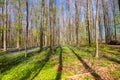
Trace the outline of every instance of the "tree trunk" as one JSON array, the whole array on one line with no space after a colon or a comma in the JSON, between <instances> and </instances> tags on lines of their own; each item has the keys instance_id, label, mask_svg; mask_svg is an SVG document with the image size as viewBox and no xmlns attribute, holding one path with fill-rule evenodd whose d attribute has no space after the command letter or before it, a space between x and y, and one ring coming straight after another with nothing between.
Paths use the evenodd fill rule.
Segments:
<instances>
[{"instance_id":1,"label":"tree trunk","mask_svg":"<svg viewBox=\"0 0 120 80\"><path fill-rule=\"evenodd\" d=\"M105 33L105 42L108 43L109 42L108 39L109 41L108 36L108 9L106 5L104 4L104 0L102 0L103 14L104 12L103 16L104 14L104 21Z\"/></svg>"},{"instance_id":2,"label":"tree trunk","mask_svg":"<svg viewBox=\"0 0 120 80\"><path fill-rule=\"evenodd\" d=\"M97 10L96 15L96 26L95 33L96 35L95 34L96 38L95 36L96 40L96 53L95 57L99 57L98 52L98 29L99 17L99 0L97 0L97 6L96 4L97 9L96 12Z\"/></svg>"},{"instance_id":3,"label":"tree trunk","mask_svg":"<svg viewBox=\"0 0 120 80\"><path fill-rule=\"evenodd\" d=\"M87 25L88 37L88 41L90 47L91 45L91 39L90 34L91 36L90 31L90 0L87 0Z\"/></svg>"},{"instance_id":4,"label":"tree trunk","mask_svg":"<svg viewBox=\"0 0 120 80\"><path fill-rule=\"evenodd\" d=\"M8 17L8 12L7 11L8 7L7 9L8 5L8 0L6 0L6 23L5 21L6 25L5 27L4 25L4 51L8 50L7 49L7 29Z\"/></svg>"},{"instance_id":5,"label":"tree trunk","mask_svg":"<svg viewBox=\"0 0 120 80\"><path fill-rule=\"evenodd\" d=\"M21 48L20 47L20 34L21 30L20 32L21 28L21 5L20 0L19 1L19 7L18 11L19 17L19 25L17 35L17 49Z\"/></svg>"},{"instance_id":6,"label":"tree trunk","mask_svg":"<svg viewBox=\"0 0 120 80\"><path fill-rule=\"evenodd\" d=\"M116 28L116 24L115 17L116 17L115 12L115 5L114 0L113 1L113 10L111 11L113 11L114 23L114 39L117 40Z\"/></svg>"},{"instance_id":7,"label":"tree trunk","mask_svg":"<svg viewBox=\"0 0 120 80\"><path fill-rule=\"evenodd\" d=\"M4 28L4 6L2 6L2 20L3 26L2 24L2 29ZM4 45L3 47L4 42L4 30L2 30L2 41L1 45L3 49Z\"/></svg>"},{"instance_id":8,"label":"tree trunk","mask_svg":"<svg viewBox=\"0 0 120 80\"><path fill-rule=\"evenodd\" d=\"M27 22L26 26L26 30L25 41L25 57L27 57L27 53L28 41L28 24L29 26L28 17L29 11L28 7L29 9L28 4L28 0L26 0L26 9L27 13L26 18L26 24Z\"/></svg>"},{"instance_id":9,"label":"tree trunk","mask_svg":"<svg viewBox=\"0 0 120 80\"><path fill-rule=\"evenodd\" d=\"M50 19L49 17L50 21L50 47L51 53L54 53L54 49L53 46L54 48L53 43L53 0L50 0L49 2L50 10L48 11L50 11L49 15Z\"/></svg>"},{"instance_id":10,"label":"tree trunk","mask_svg":"<svg viewBox=\"0 0 120 80\"><path fill-rule=\"evenodd\" d=\"M75 3L76 15L75 14L76 18L75 20L77 21L75 21L76 23L75 22L76 26L76 46L78 46L78 32L79 24L79 20L78 7L78 1L76 0Z\"/></svg>"},{"instance_id":11,"label":"tree trunk","mask_svg":"<svg viewBox=\"0 0 120 80\"><path fill-rule=\"evenodd\" d=\"M70 0L68 0L68 14L69 20L68 27L69 31L68 29L69 35L69 44L71 44L71 31L70 18Z\"/></svg>"},{"instance_id":12,"label":"tree trunk","mask_svg":"<svg viewBox=\"0 0 120 80\"><path fill-rule=\"evenodd\" d=\"M41 22L42 20L41 25L42 23L40 30L40 51L44 50L43 49L43 29L45 25L45 0L42 0L42 16L41 20L42 18Z\"/></svg>"},{"instance_id":13,"label":"tree trunk","mask_svg":"<svg viewBox=\"0 0 120 80\"><path fill-rule=\"evenodd\" d=\"M119 12L120 10L120 0L118 0L119 8Z\"/></svg>"}]
</instances>

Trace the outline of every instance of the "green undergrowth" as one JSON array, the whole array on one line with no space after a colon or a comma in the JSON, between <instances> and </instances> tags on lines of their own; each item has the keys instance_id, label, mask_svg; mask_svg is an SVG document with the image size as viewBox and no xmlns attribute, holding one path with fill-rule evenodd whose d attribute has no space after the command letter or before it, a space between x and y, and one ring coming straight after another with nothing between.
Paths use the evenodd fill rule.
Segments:
<instances>
[{"instance_id":1,"label":"green undergrowth","mask_svg":"<svg viewBox=\"0 0 120 80\"><path fill-rule=\"evenodd\" d=\"M108 53L114 55L119 55L120 51L117 50L109 47L107 46L102 46L101 48L100 46L100 51L101 51L106 54Z\"/></svg>"},{"instance_id":2,"label":"green undergrowth","mask_svg":"<svg viewBox=\"0 0 120 80\"><path fill-rule=\"evenodd\" d=\"M40 53L38 52L34 54L34 56L22 62L18 65L16 66L11 67L13 68L9 68L11 69L1 74L0 75L1 80L17 80L15 79L19 80L23 80L27 78L32 75L34 75L37 69L39 69L39 67L40 67L43 62L44 64L44 60L45 56L49 51L49 49L44 51L43 51Z\"/></svg>"},{"instance_id":3,"label":"green undergrowth","mask_svg":"<svg viewBox=\"0 0 120 80\"><path fill-rule=\"evenodd\" d=\"M63 64L64 68L63 66L64 71L63 69L62 79L65 80L70 80L66 78L70 77L68 76L73 76L77 74L78 74L78 70L80 70L82 66L77 66L77 63L76 62L80 63L78 62L80 62L70 48L65 46L64 48L63 46L63 59L62 57L63 61ZM76 70L75 68L76 66Z\"/></svg>"},{"instance_id":4,"label":"green undergrowth","mask_svg":"<svg viewBox=\"0 0 120 80\"><path fill-rule=\"evenodd\" d=\"M52 55L51 56L47 62L46 63L46 64L41 71L40 70L36 76L35 76L34 80L55 80L56 78L57 73L57 69L59 65L59 57L61 53L61 48L60 47L56 49L56 52Z\"/></svg>"},{"instance_id":5,"label":"green undergrowth","mask_svg":"<svg viewBox=\"0 0 120 80\"><path fill-rule=\"evenodd\" d=\"M113 76L115 80L119 80L120 78L120 71L110 71L110 74L113 75Z\"/></svg>"},{"instance_id":6,"label":"green undergrowth","mask_svg":"<svg viewBox=\"0 0 120 80\"><path fill-rule=\"evenodd\" d=\"M24 52L19 52L12 54L6 54L2 56L0 56L0 73L6 72L5 71L13 66L20 64L19 63L24 61L25 60L26 60L35 55L35 53L38 53L39 51L39 50L37 47L36 49L30 50L28 53L26 58L23 56L25 56Z\"/></svg>"},{"instance_id":7,"label":"green undergrowth","mask_svg":"<svg viewBox=\"0 0 120 80\"><path fill-rule=\"evenodd\" d=\"M0 80L62 80L69 80L69 76L70 77L81 74L80 76L77 76L82 80L91 80L92 78L88 76L85 75L87 74L84 74L85 70L87 70L87 68L95 70L95 71L101 68L109 68L110 68L111 65L113 67L113 71L112 69L108 70L108 71L114 78L116 80L120 78L120 72L116 66L119 64L120 58L120 57L117 50L113 49L113 50L110 48L105 46L103 47L99 47L99 52L100 56L101 57L97 58L94 57L95 53L95 48L94 46L88 47L78 47L78 48L71 46L57 46L59 47L55 48L55 53L53 54L50 53L50 49L48 48L44 50L41 52L39 52L39 49L37 49L30 51L26 59L24 56L24 53L10 54L6 54L2 56L0 56L0 60L2 67L0 69L2 71L0 75ZM90 75L95 77L99 77L100 76L96 73L95 72L91 73L89 71L86 73L90 73ZM114 54L112 55L108 55L110 54ZM7 67L4 66L9 66ZM109 52L110 50L110 53ZM82 71L84 72L81 72ZM82 79L81 77L82 76Z\"/></svg>"}]
</instances>

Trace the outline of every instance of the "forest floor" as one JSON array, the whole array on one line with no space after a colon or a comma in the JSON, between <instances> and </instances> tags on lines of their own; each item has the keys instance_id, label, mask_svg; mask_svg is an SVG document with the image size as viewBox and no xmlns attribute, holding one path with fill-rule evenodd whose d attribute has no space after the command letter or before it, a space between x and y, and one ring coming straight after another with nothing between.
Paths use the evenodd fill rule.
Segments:
<instances>
[{"instance_id":1,"label":"forest floor","mask_svg":"<svg viewBox=\"0 0 120 80\"><path fill-rule=\"evenodd\" d=\"M99 47L99 58L94 58L95 49L92 45L92 47L81 46L77 48L76 47L68 46L59 46L55 48L55 53L53 54L50 53L50 49L48 48L46 48L41 52L40 53L38 48L29 51L26 58L24 56L24 52L19 52L15 54L4 54L0 53L0 80L120 80L120 50L111 48L106 46Z\"/></svg>"}]
</instances>

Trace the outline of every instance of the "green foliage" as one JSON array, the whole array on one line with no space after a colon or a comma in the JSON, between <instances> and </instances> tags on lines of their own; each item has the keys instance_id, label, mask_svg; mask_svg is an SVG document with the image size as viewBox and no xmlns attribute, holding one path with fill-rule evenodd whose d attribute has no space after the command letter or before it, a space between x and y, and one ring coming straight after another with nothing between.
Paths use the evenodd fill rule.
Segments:
<instances>
[{"instance_id":1,"label":"green foliage","mask_svg":"<svg viewBox=\"0 0 120 80\"><path fill-rule=\"evenodd\" d=\"M0 7L4 6L5 3L4 0L0 0Z\"/></svg>"},{"instance_id":2,"label":"green foliage","mask_svg":"<svg viewBox=\"0 0 120 80\"><path fill-rule=\"evenodd\" d=\"M92 80L88 77L85 77L85 80Z\"/></svg>"},{"instance_id":3,"label":"green foliage","mask_svg":"<svg viewBox=\"0 0 120 80\"><path fill-rule=\"evenodd\" d=\"M28 54L28 58L25 58L24 56L24 52L19 52L15 54L10 54L6 53L8 54L0 53L0 72L2 72L6 70L6 69L11 67L19 63L20 62L24 61L25 60L32 56L34 56L34 53L38 51L38 49L34 49L36 50L30 50L32 51Z\"/></svg>"},{"instance_id":4,"label":"green foliage","mask_svg":"<svg viewBox=\"0 0 120 80\"><path fill-rule=\"evenodd\" d=\"M23 63L22 61L19 65L13 67L8 71L7 71L0 75L2 80L15 80L16 79L20 80L23 79L21 80L26 79L31 76L35 76L34 75L39 68L40 68L42 63L41 60L45 58L45 54L48 53L49 50L48 50L41 52L41 53L36 55L35 53L35 56L32 57L27 60L26 59ZM39 53L38 51L37 53Z\"/></svg>"},{"instance_id":5,"label":"green foliage","mask_svg":"<svg viewBox=\"0 0 120 80\"><path fill-rule=\"evenodd\" d=\"M91 67L89 64L90 64L91 62L93 68L93 65L96 65L96 66L101 68L105 67L109 67L110 65L114 64L113 62L103 58L104 57L97 58L93 58L93 56L90 56L94 54L95 48L93 47L81 47L77 48L68 46L65 46L61 47L57 47L54 54L50 55L49 54L49 48L44 50L41 52L37 49L34 50L29 53L27 58L24 58L24 53L10 54L0 54L0 65L6 64L7 67L10 62L12 67L11 67L7 70L3 72L0 75L0 79L3 80L15 80L17 77L17 80L40 80L55 80L57 75L62 79L66 79L70 76L73 76L78 74L79 70L84 70L84 69L83 63L85 63L86 62L86 66L87 65ZM119 79L120 77L120 72L116 70L112 71L110 71L110 73L114 78L115 79ZM86 76L86 74L82 73L81 75L83 80L91 80L91 77ZM96 73L94 72L90 74L96 78L100 76ZM63 69L62 71L58 71L59 66L60 67L60 63L61 64ZM104 50L108 51L109 50L109 46L102 49ZM119 59L118 55L114 55L114 59ZM79 57L80 55L81 59L80 61L77 56L74 53L75 52ZM86 61L86 60L89 60L89 62L87 62ZM61 53L63 55L60 57ZM81 62L81 61L85 61L82 63ZM95 63L93 64L92 63L93 61ZM101 53L101 55L103 54L105 53ZM80 77L79 77L80 79L82 78ZM115 51L114 49L113 51ZM61 63L60 62L61 59ZM1 67L0 69L2 69ZM96 69L95 67L94 69ZM57 79L59 79L58 77Z\"/></svg>"},{"instance_id":6,"label":"green foliage","mask_svg":"<svg viewBox=\"0 0 120 80\"><path fill-rule=\"evenodd\" d=\"M35 36L39 34L39 30L38 29L34 29L33 32L34 37Z\"/></svg>"},{"instance_id":7,"label":"green foliage","mask_svg":"<svg viewBox=\"0 0 120 80\"><path fill-rule=\"evenodd\" d=\"M104 63L100 63L101 66L106 67L112 64L112 62L108 62L104 61Z\"/></svg>"},{"instance_id":8,"label":"green foliage","mask_svg":"<svg viewBox=\"0 0 120 80\"><path fill-rule=\"evenodd\" d=\"M57 48L56 52L55 53L46 64L44 67L38 74L35 78L34 80L40 80L38 79L43 80L55 80L57 72L57 70L53 67L58 64L59 56L60 52L60 48ZM57 61L57 59L58 59L58 60Z\"/></svg>"},{"instance_id":9,"label":"green foliage","mask_svg":"<svg viewBox=\"0 0 120 80\"><path fill-rule=\"evenodd\" d=\"M110 71L110 74L112 74L115 80L119 80L120 78L120 71Z\"/></svg>"}]
</instances>

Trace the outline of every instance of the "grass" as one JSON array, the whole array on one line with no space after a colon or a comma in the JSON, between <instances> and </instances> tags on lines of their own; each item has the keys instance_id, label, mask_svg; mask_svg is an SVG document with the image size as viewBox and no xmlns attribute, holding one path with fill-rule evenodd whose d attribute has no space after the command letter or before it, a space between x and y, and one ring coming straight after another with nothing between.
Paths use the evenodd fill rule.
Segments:
<instances>
[{"instance_id":1,"label":"grass","mask_svg":"<svg viewBox=\"0 0 120 80\"><path fill-rule=\"evenodd\" d=\"M31 49L27 56L27 58L24 57L24 52L20 52L13 54L5 54L2 56L0 56L0 73L6 72L5 71L13 66L17 65L21 62L23 62L23 61L28 59L33 56L34 56L35 53L39 52L39 49L33 49L32 51Z\"/></svg>"},{"instance_id":2,"label":"grass","mask_svg":"<svg viewBox=\"0 0 120 80\"><path fill-rule=\"evenodd\" d=\"M39 61L44 58L43 55L45 55L48 51L49 50L45 51L41 52L43 53L37 54L36 52L36 55L20 63L19 64L19 65L14 66L11 68L9 68L11 69L7 71L1 74L0 73L0 78L3 80L15 80L17 78L19 80L26 78L32 74L34 74L34 71L38 69L39 65L40 67Z\"/></svg>"},{"instance_id":3,"label":"grass","mask_svg":"<svg viewBox=\"0 0 120 80\"><path fill-rule=\"evenodd\" d=\"M113 75L113 76L115 80L119 80L120 78L120 72L118 71L110 71L110 74Z\"/></svg>"},{"instance_id":4,"label":"grass","mask_svg":"<svg viewBox=\"0 0 120 80\"><path fill-rule=\"evenodd\" d=\"M57 48L56 52L58 52L51 56L51 57L46 64L42 70L38 72L40 73L37 74L37 76L35 76L34 80L55 80L57 72L57 71L58 70L53 67L58 64L59 60L60 50L60 48Z\"/></svg>"},{"instance_id":5,"label":"grass","mask_svg":"<svg viewBox=\"0 0 120 80\"><path fill-rule=\"evenodd\" d=\"M103 47L99 47L100 58L94 58L95 50L94 46L90 47L78 47L78 48L70 46L64 46L60 47L60 46L56 48L54 49L56 49L54 54L51 54L49 48L46 49L41 52L39 52L39 49L35 49L30 51L26 59L24 56L24 53L8 54L0 55L0 68L1 72L0 76L0 80L59 80L63 79L64 80L69 80L71 79L76 80L74 79L89 80L99 78L106 80L106 78L104 78L108 75L113 77L112 78L116 80L120 79L120 74L119 67L120 55L117 53L120 51L113 49L111 51L111 48L105 46L102 48ZM104 74L102 73L103 71L104 73Z\"/></svg>"}]
</instances>

